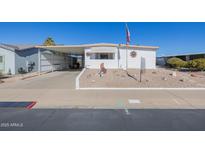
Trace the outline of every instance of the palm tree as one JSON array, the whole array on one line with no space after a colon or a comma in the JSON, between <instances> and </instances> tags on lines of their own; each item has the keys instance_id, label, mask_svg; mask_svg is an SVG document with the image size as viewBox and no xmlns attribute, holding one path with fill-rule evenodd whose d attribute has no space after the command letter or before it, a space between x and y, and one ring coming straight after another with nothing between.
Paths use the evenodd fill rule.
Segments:
<instances>
[{"instance_id":1,"label":"palm tree","mask_svg":"<svg viewBox=\"0 0 205 154\"><path fill-rule=\"evenodd\" d=\"M55 40L54 42L53 38L49 37L44 41L43 45L46 46L55 46Z\"/></svg>"}]
</instances>

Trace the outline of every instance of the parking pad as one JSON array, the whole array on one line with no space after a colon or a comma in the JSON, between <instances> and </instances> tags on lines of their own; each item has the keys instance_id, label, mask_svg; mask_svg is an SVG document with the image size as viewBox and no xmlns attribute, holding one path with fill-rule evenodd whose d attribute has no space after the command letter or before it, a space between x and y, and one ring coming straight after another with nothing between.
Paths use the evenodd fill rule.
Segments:
<instances>
[{"instance_id":1,"label":"parking pad","mask_svg":"<svg viewBox=\"0 0 205 154\"><path fill-rule=\"evenodd\" d=\"M29 102L0 102L0 108L23 108L30 109L37 103L35 101L31 101Z\"/></svg>"}]
</instances>

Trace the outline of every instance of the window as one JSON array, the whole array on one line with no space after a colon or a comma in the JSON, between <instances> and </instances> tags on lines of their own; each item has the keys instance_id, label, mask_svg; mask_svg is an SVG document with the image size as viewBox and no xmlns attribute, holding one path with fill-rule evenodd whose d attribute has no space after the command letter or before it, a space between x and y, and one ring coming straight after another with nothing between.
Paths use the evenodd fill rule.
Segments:
<instances>
[{"instance_id":1,"label":"window","mask_svg":"<svg viewBox=\"0 0 205 154\"><path fill-rule=\"evenodd\" d=\"M0 63L3 63L3 56L0 56Z\"/></svg>"},{"instance_id":2,"label":"window","mask_svg":"<svg viewBox=\"0 0 205 154\"><path fill-rule=\"evenodd\" d=\"M90 59L100 59L98 60L103 59L114 59L114 55L116 54L113 53L90 53Z\"/></svg>"}]
</instances>

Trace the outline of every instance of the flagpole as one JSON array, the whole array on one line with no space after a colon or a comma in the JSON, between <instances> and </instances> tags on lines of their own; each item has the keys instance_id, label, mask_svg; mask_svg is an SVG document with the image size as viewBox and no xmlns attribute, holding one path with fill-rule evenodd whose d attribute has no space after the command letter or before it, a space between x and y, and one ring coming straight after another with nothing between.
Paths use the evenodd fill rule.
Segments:
<instances>
[{"instance_id":1,"label":"flagpole","mask_svg":"<svg viewBox=\"0 0 205 154\"><path fill-rule=\"evenodd\" d=\"M127 43L128 45L127 40L127 23L125 23L126 29L126 71L128 67L129 66L127 66L128 64L127 59L128 61L127 54Z\"/></svg>"},{"instance_id":2,"label":"flagpole","mask_svg":"<svg viewBox=\"0 0 205 154\"><path fill-rule=\"evenodd\" d=\"M128 67L128 54L127 47L127 43L126 46L126 71Z\"/></svg>"},{"instance_id":3,"label":"flagpole","mask_svg":"<svg viewBox=\"0 0 205 154\"><path fill-rule=\"evenodd\" d=\"M128 46L130 42L130 33L128 28L127 23L125 23L126 27L126 70L128 67Z\"/></svg>"}]
</instances>

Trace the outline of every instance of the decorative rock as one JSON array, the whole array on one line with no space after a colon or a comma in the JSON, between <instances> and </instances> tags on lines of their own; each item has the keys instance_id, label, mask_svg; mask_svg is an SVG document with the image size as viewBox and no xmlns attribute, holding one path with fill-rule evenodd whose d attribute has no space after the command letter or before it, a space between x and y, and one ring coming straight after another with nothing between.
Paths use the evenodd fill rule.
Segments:
<instances>
[{"instance_id":1,"label":"decorative rock","mask_svg":"<svg viewBox=\"0 0 205 154\"><path fill-rule=\"evenodd\" d=\"M163 78L161 79L166 81L168 79L165 77L161 77Z\"/></svg>"},{"instance_id":2,"label":"decorative rock","mask_svg":"<svg viewBox=\"0 0 205 154\"><path fill-rule=\"evenodd\" d=\"M179 81L184 82L184 79L180 79Z\"/></svg>"},{"instance_id":3,"label":"decorative rock","mask_svg":"<svg viewBox=\"0 0 205 154\"><path fill-rule=\"evenodd\" d=\"M152 74L157 74L157 72L155 71L153 71Z\"/></svg>"},{"instance_id":4,"label":"decorative rock","mask_svg":"<svg viewBox=\"0 0 205 154\"><path fill-rule=\"evenodd\" d=\"M89 74L88 76L87 74L87 79L91 77L91 74Z\"/></svg>"},{"instance_id":5,"label":"decorative rock","mask_svg":"<svg viewBox=\"0 0 205 154\"><path fill-rule=\"evenodd\" d=\"M170 74L174 77L178 76L177 75L175 71L174 71Z\"/></svg>"},{"instance_id":6,"label":"decorative rock","mask_svg":"<svg viewBox=\"0 0 205 154\"><path fill-rule=\"evenodd\" d=\"M191 74L192 77L197 77L197 75L195 74Z\"/></svg>"}]
</instances>

